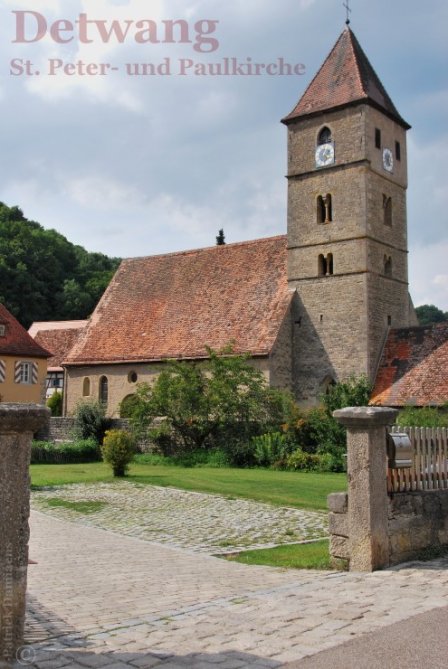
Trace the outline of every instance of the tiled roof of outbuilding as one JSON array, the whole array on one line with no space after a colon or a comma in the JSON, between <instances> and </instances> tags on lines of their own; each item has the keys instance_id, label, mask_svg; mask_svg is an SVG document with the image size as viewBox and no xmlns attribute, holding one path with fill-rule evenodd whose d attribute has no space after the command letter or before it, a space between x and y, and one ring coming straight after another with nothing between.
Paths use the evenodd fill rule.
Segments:
<instances>
[{"instance_id":1,"label":"tiled roof of outbuilding","mask_svg":"<svg viewBox=\"0 0 448 669\"><path fill-rule=\"evenodd\" d=\"M288 290L286 264L286 236L265 239L157 256L124 260L92 316L87 327L81 334L65 361L70 365L162 360L172 358L206 358L206 345L217 350L233 341L235 352L268 356L274 344L291 300L291 294Z\"/></svg>"},{"instance_id":2,"label":"tiled roof of outbuilding","mask_svg":"<svg viewBox=\"0 0 448 669\"><path fill-rule=\"evenodd\" d=\"M298 118L359 102L366 102L380 109L407 129L410 127L400 115L353 33L350 28L345 28L334 47L292 112L282 120L286 124Z\"/></svg>"},{"instance_id":3,"label":"tiled roof of outbuilding","mask_svg":"<svg viewBox=\"0 0 448 669\"><path fill-rule=\"evenodd\" d=\"M409 404L417 406L425 406L430 404L441 405L448 402L448 322L440 325L397 329L390 332L377 378L371 402L375 404L390 406L403 406Z\"/></svg>"},{"instance_id":4,"label":"tiled roof of outbuilding","mask_svg":"<svg viewBox=\"0 0 448 669\"><path fill-rule=\"evenodd\" d=\"M51 354L41 346L30 336L26 330L1 303L0 305L0 325L5 325L5 332L4 336L0 336L0 355L24 356L38 358L49 358Z\"/></svg>"},{"instance_id":5,"label":"tiled roof of outbuilding","mask_svg":"<svg viewBox=\"0 0 448 669\"><path fill-rule=\"evenodd\" d=\"M74 344L80 332L87 324L87 320L71 321L39 322L33 323L29 330L29 334L33 337L36 342L51 352L52 356L48 361L48 371L57 371L62 370L61 362L66 358Z\"/></svg>"}]
</instances>

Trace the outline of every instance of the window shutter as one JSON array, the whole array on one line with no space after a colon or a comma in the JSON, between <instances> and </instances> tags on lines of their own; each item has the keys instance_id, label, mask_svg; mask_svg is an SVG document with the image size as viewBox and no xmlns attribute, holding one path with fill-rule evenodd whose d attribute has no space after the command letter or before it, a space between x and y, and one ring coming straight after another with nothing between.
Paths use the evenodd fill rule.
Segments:
<instances>
[{"instance_id":1,"label":"window shutter","mask_svg":"<svg viewBox=\"0 0 448 669\"><path fill-rule=\"evenodd\" d=\"M15 364L15 374L14 379L15 383L19 384L21 381L21 368L22 366L20 361L16 361Z\"/></svg>"},{"instance_id":2,"label":"window shutter","mask_svg":"<svg viewBox=\"0 0 448 669\"><path fill-rule=\"evenodd\" d=\"M0 360L0 383L2 383L5 381L6 375L6 366L4 361L2 360Z\"/></svg>"},{"instance_id":3,"label":"window shutter","mask_svg":"<svg viewBox=\"0 0 448 669\"><path fill-rule=\"evenodd\" d=\"M37 384L38 382L38 363L34 362L32 365L32 384Z\"/></svg>"}]
</instances>

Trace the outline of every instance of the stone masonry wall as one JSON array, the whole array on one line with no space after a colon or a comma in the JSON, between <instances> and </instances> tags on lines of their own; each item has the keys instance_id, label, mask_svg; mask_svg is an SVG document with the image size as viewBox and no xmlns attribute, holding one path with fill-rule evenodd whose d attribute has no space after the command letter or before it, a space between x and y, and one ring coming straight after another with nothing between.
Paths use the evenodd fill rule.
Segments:
<instances>
[{"instance_id":1,"label":"stone masonry wall","mask_svg":"<svg viewBox=\"0 0 448 669\"><path fill-rule=\"evenodd\" d=\"M74 425L74 418L68 417L52 417L46 426L40 430L34 437L39 440L56 442L59 441L70 441L72 438L72 433ZM126 429L128 426L128 422L123 419L112 419L112 428L117 429Z\"/></svg>"},{"instance_id":2,"label":"stone masonry wall","mask_svg":"<svg viewBox=\"0 0 448 669\"><path fill-rule=\"evenodd\" d=\"M437 548L443 546L448 546L448 490L427 490L408 493L396 493L389 499L389 516L390 564L396 564L411 559L419 552L430 547Z\"/></svg>"},{"instance_id":3,"label":"stone masonry wall","mask_svg":"<svg viewBox=\"0 0 448 669\"><path fill-rule=\"evenodd\" d=\"M448 546L448 490L427 490L407 493L396 493L389 497L388 515L389 561L390 565L398 564L415 558L424 550L430 548L438 548ZM337 493L329 496L328 501L329 508L330 554L333 561L340 560L348 564L350 560L350 541L348 525L348 493Z\"/></svg>"}]
</instances>

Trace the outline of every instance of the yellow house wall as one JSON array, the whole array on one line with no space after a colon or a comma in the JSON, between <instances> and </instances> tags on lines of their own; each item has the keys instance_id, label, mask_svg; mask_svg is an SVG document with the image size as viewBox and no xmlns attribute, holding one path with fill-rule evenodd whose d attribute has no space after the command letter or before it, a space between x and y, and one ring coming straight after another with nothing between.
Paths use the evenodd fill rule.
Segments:
<instances>
[{"instance_id":1,"label":"yellow house wall","mask_svg":"<svg viewBox=\"0 0 448 669\"><path fill-rule=\"evenodd\" d=\"M119 417L119 407L122 400L127 396L136 393L138 383L144 383L153 384L164 367L164 363L140 363L138 364L125 364L78 367L69 367L66 371L66 396L65 415L69 416L74 413L77 403L81 400L99 400L100 386L100 378L105 375L108 380L108 392L107 415L111 417ZM250 361L254 366L262 371L268 381L270 380L269 361L266 357ZM83 392L84 381L87 377L90 381L90 394L86 396ZM129 374L136 371L138 377L137 382L130 382Z\"/></svg>"},{"instance_id":2,"label":"yellow house wall","mask_svg":"<svg viewBox=\"0 0 448 669\"><path fill-rule=\"evenodd\" d=\"M24 356L10 356L0 355L0 359L4 361L6 369L5 380L0 386L0 402L23 403L44 403L47 368L47 360L40 358L32 358ZM15 366L15 361L20 361L33 363L37 363L38 367L38 380L36 384L18 384L14 382Z\"/></svg>"}]
</instances>

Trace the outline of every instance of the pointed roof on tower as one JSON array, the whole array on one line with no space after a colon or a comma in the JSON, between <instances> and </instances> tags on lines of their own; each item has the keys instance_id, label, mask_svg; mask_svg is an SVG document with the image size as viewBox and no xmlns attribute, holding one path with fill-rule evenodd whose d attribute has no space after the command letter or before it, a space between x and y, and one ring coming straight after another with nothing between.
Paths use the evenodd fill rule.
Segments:
<instances>
[{"instance_id":1,"label":"pointed roof on tower","mask_svg":"<svg viewBox=\"0 0 448 669\"><path fill-rule=\"evenodd\" d=\"M402 118L369 61L352 30L347 26L342 33L327 58L292 112L282 120L286 125L297 119L329 110L343 107L364 102L375 107L407 129L411 128L408 123Z\"/></svg>"}]
</instances>

